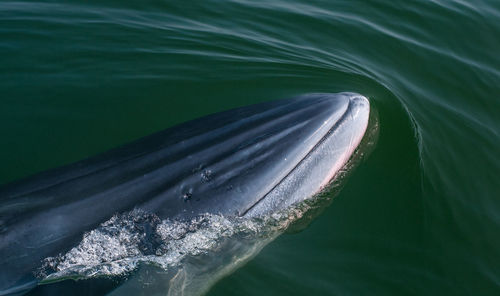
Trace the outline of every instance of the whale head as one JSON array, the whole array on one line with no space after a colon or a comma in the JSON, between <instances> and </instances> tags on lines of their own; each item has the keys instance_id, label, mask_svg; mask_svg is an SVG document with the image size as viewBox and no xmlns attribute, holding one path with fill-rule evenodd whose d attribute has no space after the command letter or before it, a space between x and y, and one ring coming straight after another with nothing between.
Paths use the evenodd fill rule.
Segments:
<instances>
[{"instance_id":1,"label":"whale head","mask_svg":"<svg viewBox=\"0 0 500 296\"><path fill-rule=\"evenodd\" d=\"M180 167L185 169L176 183L157 197L144 204L145 209L159 213L163 217L189 217L204 213L252 217L266 215L311 198L324 189L339 173L349 160L360 143L367 129L370 113L369 100L360 94L344 92L335 94L317 93L299 96L292 99L268 102L240 108L209 116L199 120L185 123L179 130L189 131L181 136L173 135L183 139L168 148L186 152L182 162L177 162L177 174ZM176 164L170 164L173 171Z\"/></svg>"}]
</instances>

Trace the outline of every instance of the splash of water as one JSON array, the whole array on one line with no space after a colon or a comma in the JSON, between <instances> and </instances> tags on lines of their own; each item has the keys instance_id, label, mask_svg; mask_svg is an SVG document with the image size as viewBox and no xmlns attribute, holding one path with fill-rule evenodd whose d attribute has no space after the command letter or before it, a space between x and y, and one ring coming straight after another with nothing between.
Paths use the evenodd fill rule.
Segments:
<instances>
[{"instance_id":1,"label":"splash of water","mask_svg":"<svg viewBox=\"0 0 500 296\"><path fill-rule=\"evenodd\" d=\"M301 218L310 206L304 204L275 214L269 217L252 219L235 217L230 218L212 214L204 214L187 221L161 219L154 214L137 209L126 213L116 215L93 230L86 233L80 243L66 253L53 257L46 258L42 267L36 274L42 279L41 284L68 279L86 279L98 277L128 276L136 279L127 285L145 285L144 274L135 272L143 265L149 270L153 268L156 272L156 277L161 277L163 282L168 283L166 287L156 287L164 294L167 290L169 295L199 294L207 289L213 282L245 263L282 232L293 222Z\"/></svg>"}]
</instances>

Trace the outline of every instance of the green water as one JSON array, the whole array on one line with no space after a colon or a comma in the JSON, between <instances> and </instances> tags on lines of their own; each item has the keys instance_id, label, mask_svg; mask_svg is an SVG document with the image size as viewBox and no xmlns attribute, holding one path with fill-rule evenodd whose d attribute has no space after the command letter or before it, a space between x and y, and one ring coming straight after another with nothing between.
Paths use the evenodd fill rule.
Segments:
<instances>
[{"instance_id":1,"label":"green water","mask_svg":"<svg viewBox=\"0 0 500 296\"><path fill-rule=\"evenodd\" d=\"M0 184L53 167L75 161L183 121L229 108L311 92L355 91L369 97L378 110L380 119L380 137L376 148L368 160L357 168L342 191L328 208L307 228L299 233L285 234L269 245L253 261L213 286L210 295L500 295L500 1L268 1L92 1L0 1Z\"/></svg>"}]
</instances>

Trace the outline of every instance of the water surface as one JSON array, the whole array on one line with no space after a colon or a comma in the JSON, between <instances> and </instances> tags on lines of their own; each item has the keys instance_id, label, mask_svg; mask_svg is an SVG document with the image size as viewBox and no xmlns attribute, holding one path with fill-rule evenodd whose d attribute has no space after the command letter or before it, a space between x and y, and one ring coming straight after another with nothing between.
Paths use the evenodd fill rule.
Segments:
<instances>
[{"instance_id":1,"label":"water surface","mask_svg":"<svg viewBox=\"0 0 500 296\"><path fill-rule=\"evenodd\" d=\"M500 157L500 54L500 2L496 1L349 1L145 1L79 1L1 1L0 6L0 109L1 160L0 184L53 167L78 160L189 119L234 107L311 92L355 91L369 97L379 112L380 134L377 146L368 160L357 168L342 191L317 219L303 231L282 235L245 266L216 284L207 295L443 295L497 295L500 290Z\"/></svg>"}]
</instances>

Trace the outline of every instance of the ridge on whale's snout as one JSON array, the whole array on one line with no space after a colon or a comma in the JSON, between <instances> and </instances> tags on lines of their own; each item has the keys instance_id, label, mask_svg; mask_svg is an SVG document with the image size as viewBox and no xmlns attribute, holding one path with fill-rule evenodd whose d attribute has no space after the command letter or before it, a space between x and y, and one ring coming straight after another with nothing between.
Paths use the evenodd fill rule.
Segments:
<instances>
[{"instance_id":1,"label":"ridge on whale's snout","mask_svg":"<svg viewBox=\"0 0 500 296\"><path fill-rule=\"evenodd\" d=\"M317 112L311 119L304 135L305 139L297 142L295 149L291 154L296 155L296 165L274 187L262 196L261 200L246 211L245 216L257 216L289 207L293 204L310 198L319 192L334 179L349 160L360 143L367 129L370 109L369 102L365 97L354 93L333 94L318 95L312 103L316 103Z\"/></svg>"}]
</instances>

